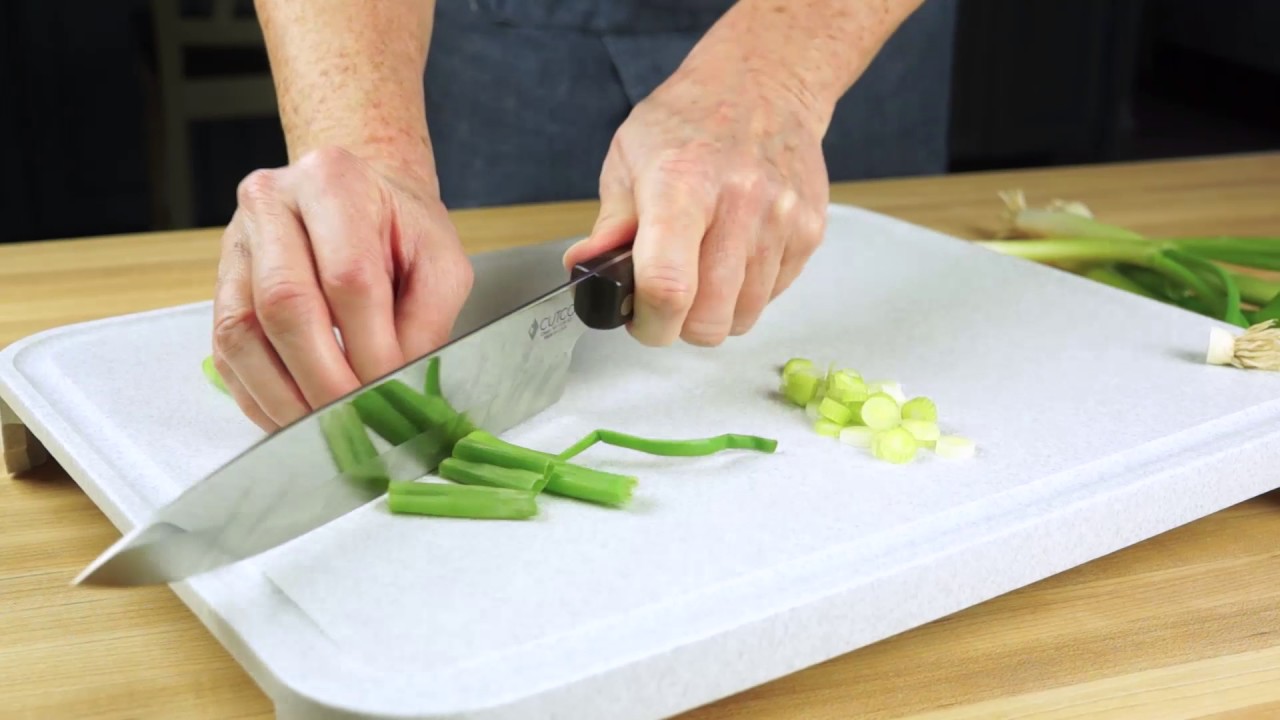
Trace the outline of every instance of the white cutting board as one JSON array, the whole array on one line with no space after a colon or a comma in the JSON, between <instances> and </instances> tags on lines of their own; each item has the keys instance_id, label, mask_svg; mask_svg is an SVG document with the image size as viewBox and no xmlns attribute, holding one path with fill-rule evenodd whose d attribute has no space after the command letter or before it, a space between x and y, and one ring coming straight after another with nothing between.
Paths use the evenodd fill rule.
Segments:
<instances>
[{"instance_id":1,"label":"white cutting board","mask_svg":"<svg viewBox=\"0 0 1280 720\"><path fill-rule=\"evenodd\" d=\"M852 207L832 207L827 240L798 282L772 305L755 331L718 349L642 349L623 332L588 334L579 347L564 401L506 435L514 441L558 451L594 427L662 437L697 437L733 431L778 438L776 455L733 453L698 459L658 459L598 446L581 459L641 478L634 506L619 512L546 496L537 520L487 523L389 515L381 499L285 547L175 586L180 595L276 701L280 717L531 718L661 718L742 690L962 609L1280 486L1280 375L1208 366L1202 360L1210 320ZM259 436L229 401L206 387L198 363L208 351L210 307L202 304L61 328L17 343L0 354L0 394L123 532ZM910 466L892 466L813 433L804 413L774 399L779 362L801 355L901 381L908 393L934 397L946 428L978 440L978 457L954 462L926 455ZM477 257L477 291L458 332L545 289L562 276L559 243Z\"/></svg>"}]
</instances>

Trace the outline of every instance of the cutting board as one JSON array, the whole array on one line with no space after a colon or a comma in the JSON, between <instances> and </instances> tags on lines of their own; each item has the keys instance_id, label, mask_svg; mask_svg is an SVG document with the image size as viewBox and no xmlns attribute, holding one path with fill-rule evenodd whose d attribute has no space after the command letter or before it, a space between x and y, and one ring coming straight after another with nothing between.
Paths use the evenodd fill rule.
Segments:
<instances>
[{"instance_id":1,"label":"cutting board","mask_svg":"<svg viewBox=\"0 0 1280 720\"><path fill-rule=\"evenodd\" d=\"M633 506L616 511L547 496L535 520L486 522L389 515L382 499L265 555L174 585L180 596L276 702L279 717L468 718L653 718L670 716L885 638L1074 566L1280 486L1280 375L1205 365L1203 355L1211 320L857 208L833 205L825 242L800 280L768 309L755 331L717 348L642 348L622 332L588 333L577 349L563 401L505 435L514 442L558 451L596 427L671 439L734 432L773 436L779 444L775 455L733 452L702 458L663 459L605 447L592 448L581 461L640 478ZM261 436L228 400L207 387L198 367L209 346L210 305L196 304L55 329L14 344L0 354L0 397L123 532ZM977 440L977 457L950 461L926 454L903 467L876 461L860 450L817 435L803 412L777 399L778 365L796 355L900 381L906 393L934 398L945 429ZM478 284L456 332L465 333L497 312L536 295L560 279L564 241L475 257Z\"/></svg>"}]
</instances>

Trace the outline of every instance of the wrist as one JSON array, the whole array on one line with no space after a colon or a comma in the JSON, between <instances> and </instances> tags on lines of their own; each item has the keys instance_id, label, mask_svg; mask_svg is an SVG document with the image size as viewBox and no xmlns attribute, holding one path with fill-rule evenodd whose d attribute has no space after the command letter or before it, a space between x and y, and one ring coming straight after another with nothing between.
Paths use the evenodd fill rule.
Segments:
<instances>
[{"instance_id":1,"label":"wrist","mask_svg":"<svg viewBox=\"0 0 1280 720\"><path fill-rule=\"evenodd\" d=\"M766 95L784 98L812 127L825 134L837 102L855 82L899 25L921 4L922 0L740 0L711 28L686 59L681 71L743 72Z\"/></svg>"}]
</instances>

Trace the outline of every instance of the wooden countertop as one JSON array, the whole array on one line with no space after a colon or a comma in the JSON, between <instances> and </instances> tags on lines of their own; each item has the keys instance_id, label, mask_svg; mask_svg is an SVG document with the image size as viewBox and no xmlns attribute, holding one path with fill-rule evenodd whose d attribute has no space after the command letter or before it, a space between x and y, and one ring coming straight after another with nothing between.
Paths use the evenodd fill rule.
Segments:
<instances>
[{"instance_id":1,"label":"wooden countertop","mask_svg":"<svg viewBox=\"0 0 1280 720\"><path fill-rule=\"evenodd\" d=\"M1280 718L1280 497L1277 491L952 616L688 714L688 720L790 718L1035 718L1214 719ZM120 535L56 465L22 478L0 478L0 718L269 718L271 703L166 587L87 595L67 586L70 578ZM1057 197L1084 200L1105 220L1153 234L1280 234L1280 153L1143 164L964 175L838 185L832 197L963 237L983 237L994 231L1000 208L995 191L1022 187L1034 203ZM48 327L210 298L217 251L216 229L0 246L0 346ZM571 203L455 213L459 231L474 251L586 233L595 204Z\"/></svg>"}]
</instances>

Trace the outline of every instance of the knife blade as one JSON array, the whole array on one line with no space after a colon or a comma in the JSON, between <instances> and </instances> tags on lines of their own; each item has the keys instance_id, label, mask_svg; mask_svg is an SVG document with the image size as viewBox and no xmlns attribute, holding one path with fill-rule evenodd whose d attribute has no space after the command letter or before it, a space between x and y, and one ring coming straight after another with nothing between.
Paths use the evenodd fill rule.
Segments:
<instances>
[{"instance_id":1,"label":"knife blade","mask_svg":"<svg viewBox=\"0 0 1280 720\"><path fill-rule=\"evenodd\" d=\"M632 314L634 282L629 245L574 266L567 282L483 326L317 410L261 440L159 508L148 521L129 531L85 568L71 584L122 587L175 582L251 557L293 540L381 497L386 488L363 481L358 473L340 471L324 432L339 409L392 380L423 389L429 364L435 364L441 395L476 427L498 435L542 412L559 400L566 385L573 350L587 329L608 330L627 324ZM416 479L432 471L448 452L437 434L425 432L380 454L378 461L391 479Z\"/></svg>"}]
</instances>

